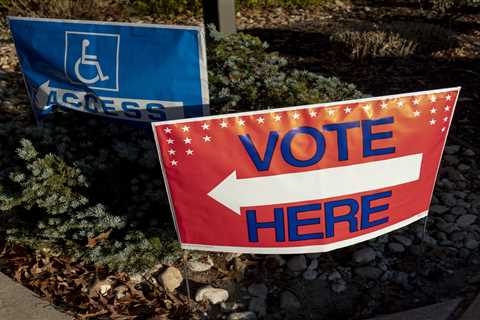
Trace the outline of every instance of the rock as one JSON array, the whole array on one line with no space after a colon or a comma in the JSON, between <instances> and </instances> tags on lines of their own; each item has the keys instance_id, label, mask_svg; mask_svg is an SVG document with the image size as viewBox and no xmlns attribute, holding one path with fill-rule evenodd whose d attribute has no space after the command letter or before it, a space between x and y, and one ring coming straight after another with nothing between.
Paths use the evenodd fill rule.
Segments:
<instances>
[{"instance_id":1,"label":"rock","mask_svg":"<svg viewBox=\"0 0 480 320\"><path fill-rule=\"evenodd\" d=\"M477 154L471 149L466 149L463 153L464 156L471 157L473 157Z\"/></svg>"},{"instance_id":2,"label":"rock","mask_svg":"<svg viewBox=\"0 0 480 320\"><path fill-rule=\"evenodd\" d=\"M123 285L119 285L121 286L117 286L114 290L115 295L116 299L120 299L124 298L129 290L128 287L127 287Z\"/></svg>"},{"instance_id":3,"label":"rock","mask_svg":"<svg viewBox=\"0 0 480 320\"><path fill-rule=\"evenodd\" d=\"M214 264L212 260L208 255L205 260L204 258L202 261L198 260L191 260L187 262L187 266L191 271L198 272L204 272L210 270L213 266Z\"/></svg>"},{"instance_id":4,"label":"rock","mask_svg":"<svg viewBox=\"0 0 480 320\"><path fill-rule=\"evenodd\" d=\"M453 155L445 155L443 158L446 164L450 166L455 166L459 164L460 163L460 159L457 156Z\"/></svg>"},{"instance_id":5,"label":"rock","mask_svg":"<svg viewBox=\"0 0 480 320\"><path fill-rule=\"evenodd\" d=\"M266 305L265 298L263 298L255 297L251 299L249 305L249 310L256 313L261 317L265 316L266 314Z\"/></svg>"},{"instance_id":6,"label":"rock","mask_svg":"<svg viewBox=\"0 0 480 320\"><path fill-rule=\"evenodd\" d=\"M441 199L444 204L449 207L453 207L456 205L456 201L457 202L455 197L454 194L450 193L444 193L441 195Z\"/></svg>"},{"instance_id":7,"label":"rock","mask_svg":"<svg viewBox=\"0 0 480 320\"><path fill-rule=\"evenodd\" d=\"M196 291L195 300L196 301L198 302L206 300L213 304L217 304L223 302L227 300L229 296L228 291L224 289L211 287L212 286L205 286Z\"/></svg>"},{"instance_id":8,"label":"rock","mask_svg":"<svg viewBox=\"0 0 480 320\"><path fill-rule=\"evenodd\" d=\"M399 243L407 247L410 247L408 246L412 245L412 240L409 238L405 236L401 235L396 235L392 237Z\"/></svg>"},{"instance_id":9,"label":"rock","mask_svg":"<svg viewBox=\"0 0 480 320\"><path fill-rule=\"evenodd\" d=\"M443 220L444 219L439 219L436 224L437 228L442 231L449 234L451 233L457 229L456 225L453 223L449 223Z\"/></svg>"},{"instance_id":10,"label":"rock","mask_svg":"<svg viewBox=\"0 0 480 320\"><path fill-rule=\"evenodd\" d=\"M354 252L353 257L354 262L358 264L366 264L374 260L375 260L376 254L375 250L369 247L365 247L361 249Z\"/></svg>"},{"instance_id":11,"label":"rock","mask_svg":"<svg viewBox=\"0 0 480 320\"><path fill-rule=\"evenodd\" d=\"M316 258L312 259L312 260L309 266L308 265L308 270L314 270L318 268L319 262L318 264L318 260L319 259Z\"/></svg>"},{"instance_id":12,"label":"rock","mask_svg":"<svg viewBox=\"0 0 480 320\"><path fill-rule=\"evenodd\" d=\"M456 242L461 241L465 239L465 232L461 232L459 231L452 233L449 238L451 239L449 240Z\"/></svg>"},{"instance_id":13,"label":"rock","mask_svg":"<svg viewBox=\"0 0 480 320\"><path fill-rule=\"evenodd\" d=\"M471 168L470 166L462 163L458 165L457 168L460 172L466 172L470 170Z\"/></svg>"},{"instance_id":14,"label":"rock","mask_svg":"<svg viewBox=\"0 0 480 320\"><path fill-rule=\"evenodd\" d=\"M279 255L270 255L265 258L265 265L267 268L272 270L282 266L286 263L284 259Z\"/></svg>"},{"instance_id":15,"label":"rock","mask_svg":"<svg viewBox=\"0 0 480 320\"><path fill-rule=\"evenodd\" d=\"M400 253L405 251L405 247L401 244L399 243L393 242L388 244L388 247L390 251L396 253Z\"/></svg>"},{"instance_id":16,"label":"rock","mask_svg":"<svg viewBox=\"0 0 480 320\"><path fill-rule=\"evenodd\" d=\"M479 246L479 242L477 240L473 239L467 239L465 242L464 246L468 249L473 250L477 249Z\"/></svg>"},{"instance_id":17,"label":"rock","mask_svg":"<svg viewBox=\"0 0 480 320\"><path fill-rule=\"evenodd\" d=\"M183 280L183 277L181 273L177 268L173 267L168 267L165 271L160 274L158 278L159 283L167 290L169 291L173 291L180 286Z\"/></svg>"},{"instance_id":18,"label":"rock","mask_svg":"<svg viewBox=\"0 0 480 320\"><path fill-rule=\"evenodd\" d=\"M347 288L346 283L344 280L340 280L331 284L331 289L336 293L340 293L344 292Z\"/></svg>"},{"instance_id":19,"label":"rock","mask_svg":"<svg viewBox=\"0 0 480 320\"><path fill-rule=\"evenodd\" d=\"M227 262L231 262L230 261L241 256L241 253L229 253L224 256L224 257Z\"/></svg>"},{"instance_id":20,"label":"rock","mask_svg":"<svg viewBox=\"0 0 480 320\"><path fill-rule=\"evenodd\" d=\"M287 265L290 270L294 272L299 272L304 271L307 267L307 263L306 259L304 255L296 255L288 260Z\"/></svg>"},{"instance_id":21,"label":"rock","mask_svg":"<svg viewBox=\"0 0 480 320\"><path fill-rule=\"evenodd\" d=\"M315 270L307 269L303 274L303 278L306 280L311 281L316 279L318 275L318 272Z\"/></svg>"},{"instance_id":22,"label":"rock","mask_svg":"<svg viewBox=\"0 0 480 320\"><path fill-rule=\"evenodd\" d=\"M444 150L445 154L449 154L449 155L458 153L460 150L460 146L458 145L447 145Z\"/></svg>"},{"instance_id":23,"label":"rock","mask_svg":"<svg viewBox=\"0 0 480 320\"><path fill-rule=\"evenodd\" d=\"M246 306L241 303L233 302L222 302L220 305L222 310L225 312L230 313L235 311L241 308L243 308Z\"/></svg>"},{"instance_id":24,"label":"rock","mask_svg":"<svg viewBox=\"0 0 480 320\"><path fill-rule=\"evenodd\" d=\"M467 214L467 209L463 208L465 207L460 207L456 206L458 207L453 207L452 210L450 210L451 213L457 216L462 216L466 214Z\"/></svg>"},{"instance_id":25,"label":"rock","mask_svg":"<svg viewBox=\"0 0 480 320\"><path fill-rule=\"evenodd\" d=\"M354 273L360 277L372 280L376 280L380 278L383 272L381 269L374 267L368 266L364 266L366 267L358 267L354 269Z\"/></svg>"},{"instance_id":26,"label":"rock","mask_svg":"<svg viewBox=\"0 0 480 320\"><path fill-rule=\"evenodd\" d=\"M340 273L336 270L335 270L330 273L329 272L328 279L330 281L336 281L342 279L342 277Z\"/></svg>"},{"instance_id":27,"label":"rock","mask_svg":"<svg viewBox=\"0 0 480 320\"><path fill-rule=\"evenodd\" d=\"M430 211L433 213L441 215L449 211L449 207L441 205L434 205L430 207Z\"/></svg>"},{"instance_id":28,"label":"rock","mask_svg":"<svg viewBox=\"0 0 480 320\"><path fill-rule=\"evenodd\" d=\"M99 286L99 293L103 296L107 295L110 290L111 290L112 286L112 285L109 281L108 283L104 283Z\"/></svg>"},{"instance_id":29,"label":"rock","mask_svg":"<svg viewBox=\"0 0 480 320\"><path fill-rule=\"evenodd\" d=\"M476 215L468 214L459 217L456 222L457 225L462 228L467 227L474 223L476 221L477 217Z\"/></svg>"},{"instance_id":30,"label":"rock","mask_svg":"<svg viewBox=\"0 0 480 320\"><path fill-rule=\"evenodd\" d=\"M298 309L302 306L301 305L299 301L295 295L292 292L288 291L284 291L281 295L280 300L280 304L281 308L289 311L293 309Z\"/></svg>"},{"instance_id":31,"label":"rock","mask_svg":"<svg viewBox=\"0 0 480 320\"><path fill-rule=\"evenodd\" d=\"M244 312L238 312L232 313L228 316L227 320L256 320L257 318L255 313L251 311L246 311Z\"/></svg>"},{"instance_id":32,"label":"rock","mask_svg":"<svg viewBox=\"0 0 480 320\"><path fill-rule=\"evenodd\" d=\"M255 284L251 284L248 288L248 291L251 296L257 297L266 298L266 297L268 293L268 289L266 285L262 283L253 283Z\"/></svg>"}]
</instances>

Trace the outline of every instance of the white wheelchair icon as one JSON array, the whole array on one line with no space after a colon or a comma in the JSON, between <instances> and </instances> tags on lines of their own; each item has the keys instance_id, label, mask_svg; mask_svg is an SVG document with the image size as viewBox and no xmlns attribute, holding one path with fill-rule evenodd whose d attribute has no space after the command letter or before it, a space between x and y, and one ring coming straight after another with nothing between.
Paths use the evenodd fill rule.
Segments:
<instances>
[{"instance_id":1,"label":"white wheelchair icon","mask_svg":"<svg viewBox=\"0 0 480 320\"><path fill-rule=\"evenodd\" d=\"M109 79L109 76L103 74L100 64L96 55L87 54L87 48L90 44L90 41L87 39L82 39L82 49L81 56L75 63L74 68L75 74L79 80L83 83L88 84L93 84L99 81L104 81ZM94 66L96 69L96 75L92 78L86 78L81 74L80 69L80 65Z\"/></svg>"}]
</instances>

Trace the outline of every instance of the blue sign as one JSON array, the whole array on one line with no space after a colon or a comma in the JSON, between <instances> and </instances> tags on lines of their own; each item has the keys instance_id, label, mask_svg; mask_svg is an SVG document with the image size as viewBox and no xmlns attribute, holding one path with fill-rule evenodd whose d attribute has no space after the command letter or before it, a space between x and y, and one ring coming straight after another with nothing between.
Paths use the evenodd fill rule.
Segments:
<instances>
[{"instance_id":1,"label":"blue sign","mask_svg":"<svg viewBox=\"0 0 480 320\"><path fill-rule=\"evenodd\" d=\"M56 106L118 119L149 122L201 116L209 113L208 83L203 28L191 26L173 26L81 21L9 17L9 23L33 108L38 119L42 119Z\"/></svg>"}]
</instances>

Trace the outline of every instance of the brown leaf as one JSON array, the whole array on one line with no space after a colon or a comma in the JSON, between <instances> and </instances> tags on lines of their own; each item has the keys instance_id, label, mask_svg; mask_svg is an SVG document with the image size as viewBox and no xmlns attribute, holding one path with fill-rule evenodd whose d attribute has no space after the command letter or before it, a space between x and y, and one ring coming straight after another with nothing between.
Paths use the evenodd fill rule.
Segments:
<instances>
[{"instance_id":1,"label":"brown leaf","mask_svg":"<svg viewBox=\"0 0 480 320\"><path fill-rule=\"evenodd\" d=\"M98 242L104 241L104 240L108 239L109 236L112 231L112 229L108 229L108 230L92 238L88 239L88 244L85 246L91 248L96 246Z\"/></svg>"}]
</instances>

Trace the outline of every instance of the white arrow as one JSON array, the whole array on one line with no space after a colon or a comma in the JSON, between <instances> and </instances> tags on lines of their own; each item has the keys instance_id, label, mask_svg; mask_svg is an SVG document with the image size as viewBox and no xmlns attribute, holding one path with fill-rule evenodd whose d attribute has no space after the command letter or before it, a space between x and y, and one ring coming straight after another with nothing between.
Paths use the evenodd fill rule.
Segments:
<instances>
[{"instance_id":1,"label":"white arrow","mask_svg":"<svg viewBox=\"0 0 480 320\"><path fill-rule=\"evenodd\" d=\"M240 216L241 207L249 207L317 200L384 188L415 181L419 179L422 160L422 153L390 159L339 167L296 173L282 174L271 176L238 179L235 170L207 194L211 197Z\"/></svg>"}]
</instances>

